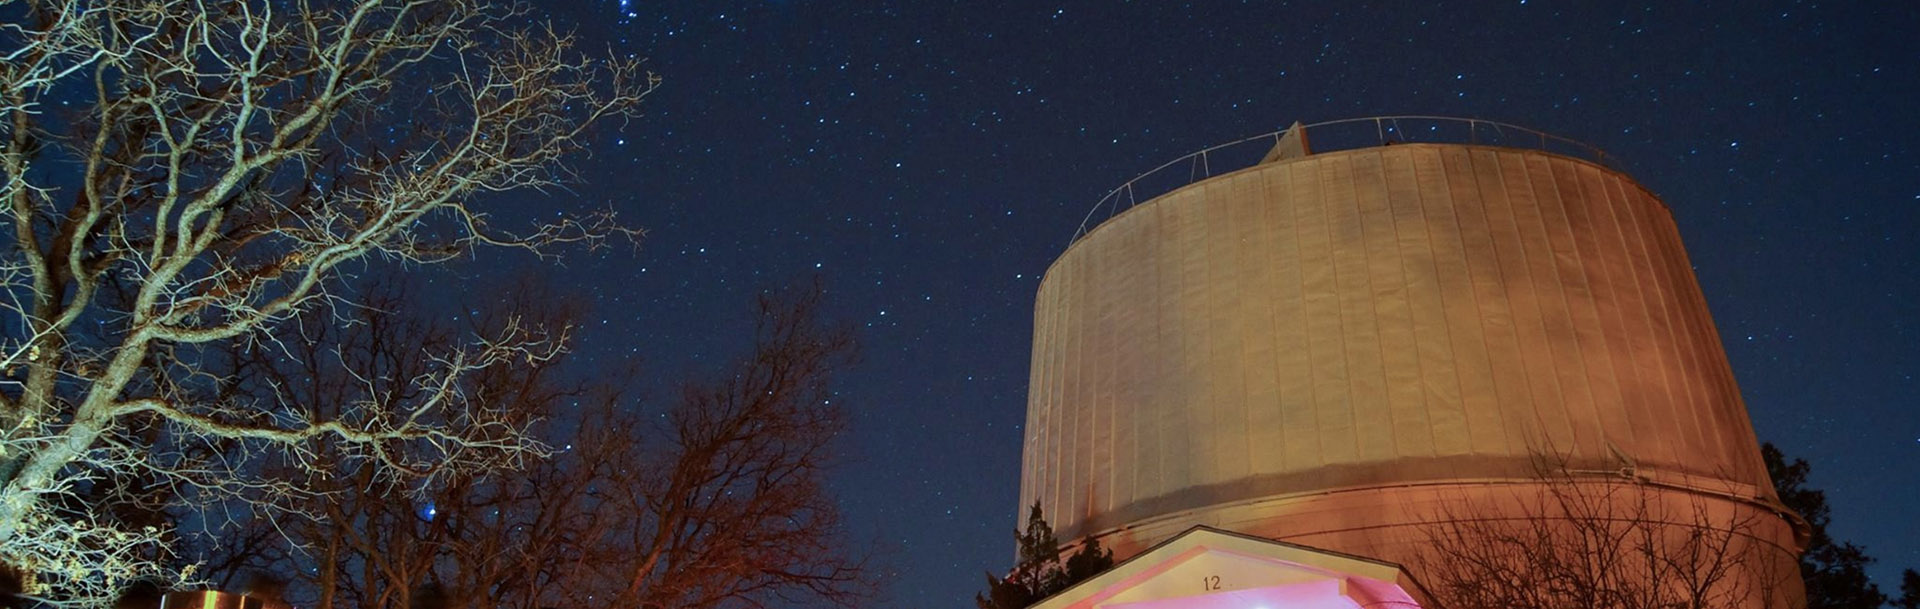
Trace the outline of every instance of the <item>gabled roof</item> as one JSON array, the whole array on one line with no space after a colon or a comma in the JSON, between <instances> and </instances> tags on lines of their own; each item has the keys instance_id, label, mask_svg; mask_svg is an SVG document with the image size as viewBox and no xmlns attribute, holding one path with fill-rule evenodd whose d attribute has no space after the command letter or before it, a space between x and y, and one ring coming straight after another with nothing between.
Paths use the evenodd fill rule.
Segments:
<instances>
[{"instance_id":1,"label":"gabled roof","mask_svg":"<svg viewBox=\"0 0 1920 609\"><path fill-rule=\"evenodd\" d=\"M1092 609L1105 606L1117 609L1318 609L1435 607L1405 569L1392 563L1294 544L1254 537L1198 525L1095 576L1034 605L1033 609Z\"/></svg>"}]
</instances>

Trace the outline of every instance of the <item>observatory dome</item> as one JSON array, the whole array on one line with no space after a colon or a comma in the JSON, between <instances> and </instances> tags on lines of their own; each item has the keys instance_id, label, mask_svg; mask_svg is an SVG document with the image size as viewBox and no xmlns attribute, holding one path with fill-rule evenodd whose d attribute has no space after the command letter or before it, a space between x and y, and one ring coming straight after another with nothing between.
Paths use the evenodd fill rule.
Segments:
<instances>
[{"instance_id":1,"label":"observatory dome","mask_svg":"<svg viewBox=\"0 0 1920 609\"><path fill-rule=\"evenodd\" d=\"M1789 559L1797 552L1792 525L1774 496L1749 419L1671 213L1656 196L1627 176L1596 162L1538 149L1451 143L1402 143L1307 154L1304 139L1250 167L1200 180L1132 206L1085 232L1051 265L1038 289L1020 505L1039 504L1063 540L1097 537L1122 558L1198 524L1390 560L1400 559L1441 500L1536 485L1543 455L1570 473L1635 481L1677 498L1764 517L1763 535Z\"/></svg>"}]
</instances>

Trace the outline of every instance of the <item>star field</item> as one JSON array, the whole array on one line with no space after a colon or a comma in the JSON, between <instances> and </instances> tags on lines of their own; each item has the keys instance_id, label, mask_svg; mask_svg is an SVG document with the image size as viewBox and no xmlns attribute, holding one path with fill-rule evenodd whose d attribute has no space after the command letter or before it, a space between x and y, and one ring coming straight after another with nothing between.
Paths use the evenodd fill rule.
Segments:
<instances>
[{"instance_id":1,"label":"star field","mask_svg":"<svg viewBox=\"0 0 1920 609\"><path fill-rule=\"evenodd\" d=\"M1011 562L1033 296L1040 277L1097 198L1131 176L1199 148L1304 122L1386 114L1446 114L1522 124L1597 145L1672 206L1761 438L1813 463L1813 484L1829 492L1837 536L1860 543L1881 560L1872 573L1888 589L1901 567L1920 567L1920 491L1920 241L1919 60L1920 10L1902 3L1560 3L1522 0L1386 10L1339 3L646 2L639 0L573 0L542 4L531 17L579 32L584 48L642 55L665 80L643 118L600 140L568 197L613 207L650 233L639 251L613 250L570 259L557 270L514 262L592 300L596 317L579 353L609 370L635 363L662 380L739 346L735 324L758 289L819 275L838 316L861 327L863 362L841 378L840 393L857 414L836 488L858 543L878 543L889 607L967 607L985 571ZM525 213L548 213L530 196Z\"/></svg>"}]
</instances>

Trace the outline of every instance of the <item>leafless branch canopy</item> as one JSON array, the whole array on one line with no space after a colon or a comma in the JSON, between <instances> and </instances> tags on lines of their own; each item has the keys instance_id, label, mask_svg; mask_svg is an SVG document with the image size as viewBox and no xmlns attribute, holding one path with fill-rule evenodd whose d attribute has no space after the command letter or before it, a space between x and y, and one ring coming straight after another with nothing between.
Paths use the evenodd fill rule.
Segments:
<instances>
[{"instance_id":1,"label":"leafless branch canopy","mask_svg":"<svg viewBox=\"0 0 1920 609\"><path fill-rule=\"evenodd\" d=\"M1763 512L1717 509L1713 501L1697 495L1675 502L1676 493L1661 493L1637 479L1575 475L1545 459L1539 472L1546 492L1514 494L1526 517L1492 517L1466 502L1455 505L1427 529L1426 551L1414 569L1443 605L1451 609L1481 608L1720 609L1739 607L1789 607L1799 588L1789 580L1799 575L1790 561L1777 561L1781 549L1768 547Z\"/></svg>"},{"instance_id":2,"label":"leafless branch canopy","mask_svg":"<svg viewBox=\"0 0 1920 609\"><path fill-rule=\"evenodd\" d=\"M762 297L753 353L707 382L688 385L679 404L669 413L668 444L634 454L641 468L616 473L608 500L627 522L609 530L607 552L636 558L608 563L624 586L612 592L623 605L662 609L760 606L770 596L810 595L846 605L864 592L864 565L838 545L839 513L824 487L824 472L832 464L831 439L845 429L845 413L827 387L833 371L844 363L852 347L849 331L820 325L818 290L788 298Z\"/></svg>"},{"instance_id":3,"label":"leafless branch canopy","mask_svg":"<svg viewBox=\"0 0 1920 609\"><path fill-rule=\"evenodd\" d=\"M544 365L516 367L474 385L489 401L518 404L514 412L531 418L561 408L585 414L577 428L552 418L540 426L557 451L551 458L505 474L445 476L423 497L351 491L379 483L367 468L349 468L319 483L343 489L320 516L283 526L304 549L303 556L266 556L252 564L298 575L296 605L315 608L409 609L430 592L441 606L464 609L533 609L583 605L715 609L806 603L850 606L871 592L870 570L847 542L838 511L824 485L825 472L833 463L833 438L846 428L845 414L828 387L833 372L846 362L851 346L849 333L817 321L818 291L763 300L751 352L712 375L688 382L677 400L659 409L636 407L631 399L559 383ZM356 368L404 366L377 354L431 335L378 325L352 351ZM322 374L315 390L364 392L351 376ZM295 384L309 372L277 365ZM557 326L551 315L531 315Z\"/></svg>"},{"instance_id":4,"label":"leafless branch canopy","mask_svg":"<svg viewBox=\"0 0 1920 609\"><path fill-rule=\"evenodd\" d=\"M130 578L155 571L164 530L136 528L59 506L116 475L141 474L214 495L296 489L244 463L151 459L141 433L227 455L283 450L297 464L315 464L327 445L387 477L422 478L511 466L544 449L509 418L452 420L437 413L463 410L462 379L482 370L552 358L564 348L567 334L513 323L429 356L396 390L406 398L343 404L322 418L281 401L225 391L232 383L199 370L197 348L234 339L291 357L290 317L325 304L342 311L354 304L337 279L370 259L429 265L485 245L518 248L545 257L570 244L594 247L639 236L604 211L572 215L512 231L495 224L488 210L515 192L560 185L573 178L564 160L583 151L592 125L629 120L658 81L633 57L584 55L563 32L524 29L522 13L476 0L0 0L0 227L12 241L0 254L0 559L31 574L28 592L50 603L99 604Z\"/></svg>"}]
</instances>

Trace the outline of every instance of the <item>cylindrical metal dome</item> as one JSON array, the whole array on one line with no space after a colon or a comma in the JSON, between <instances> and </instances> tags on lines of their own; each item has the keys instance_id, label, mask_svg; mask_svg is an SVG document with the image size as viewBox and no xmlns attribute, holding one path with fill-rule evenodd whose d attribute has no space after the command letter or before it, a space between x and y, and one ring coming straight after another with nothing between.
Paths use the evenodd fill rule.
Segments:
<instances>
[{"instance_id":1,"label":"cylindrical metal dome","mask_svg":"<svg viewBox=\"0 0 1920 609\"><path fill-rule=\"evenodd\" d=\"M1047 272L1038 292L1021 495L1022 507L1038 501L1063 540L1097 536L1124 557L1197 523L1392 560L1436 488L1472 491L1534 480L1541 455L1552 455L1569 469L1643 481L1666 492L1713 499L1721 509L1762 514L1767 541L1794 553L1793 528L1780 516L1744 406L1670 213L1655 196L1626 176L1598 164L1538 150L1451 144L1399 144L1285 158L1194 183L1121 212L1072 244Z\"/></svg>"}]
</instances>

